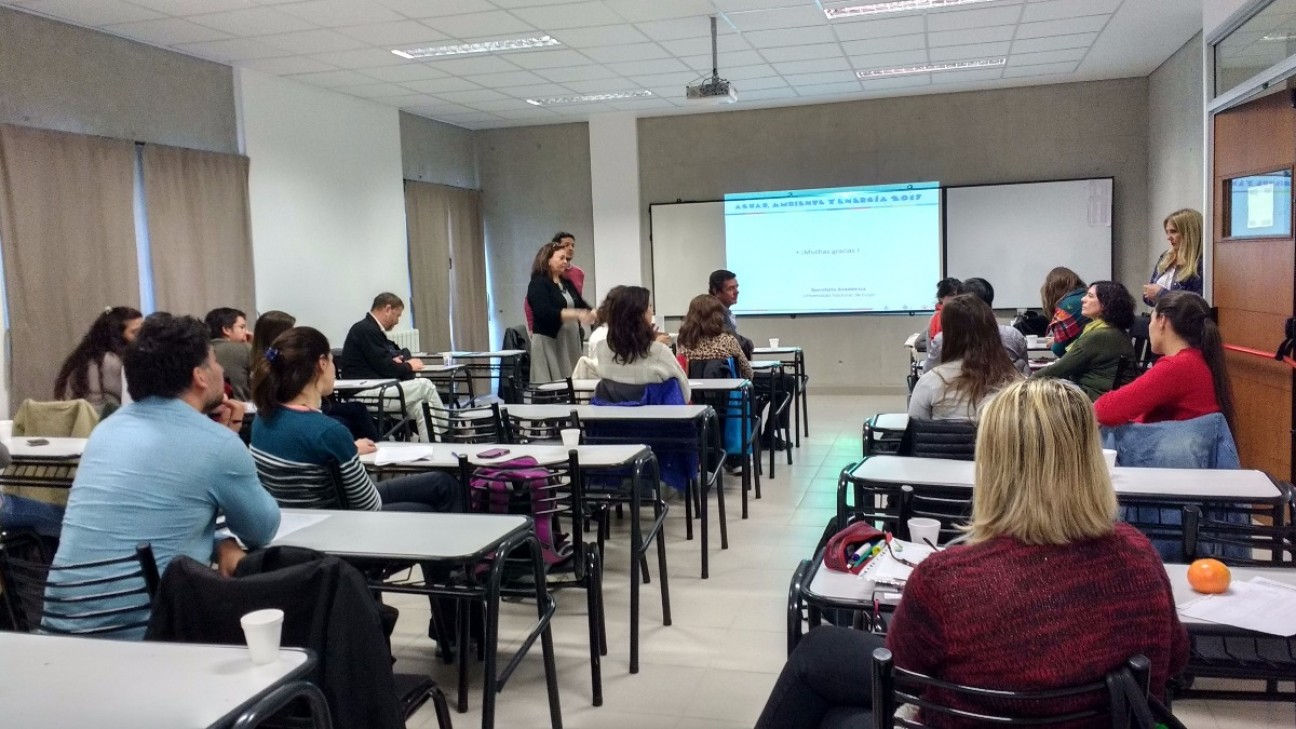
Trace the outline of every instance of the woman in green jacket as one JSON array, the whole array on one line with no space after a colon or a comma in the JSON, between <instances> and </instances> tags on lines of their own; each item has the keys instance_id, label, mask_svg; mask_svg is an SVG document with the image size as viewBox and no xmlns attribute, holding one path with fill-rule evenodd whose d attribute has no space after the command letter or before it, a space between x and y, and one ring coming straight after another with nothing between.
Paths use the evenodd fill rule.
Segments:
<instances>
[{"instance_id":1,"label":"woman in green jacket","mask_svg":"<svg viewBox=\"0 0 1296 729\"><path fill-rule=\"evenodd\" d=\"M1036 372L1034 376L1064 378L1076 383L1093 399L1113 389L1122 357L1133 361L1134 352L1128 332L1134 317L1134 299L1122 284L1111 281L1099 281L1090 286L1082 299L1081 314L1090 320L1080 335L1068 348L1065 354L1052 364Z\"/></svg>"}]
</instances>

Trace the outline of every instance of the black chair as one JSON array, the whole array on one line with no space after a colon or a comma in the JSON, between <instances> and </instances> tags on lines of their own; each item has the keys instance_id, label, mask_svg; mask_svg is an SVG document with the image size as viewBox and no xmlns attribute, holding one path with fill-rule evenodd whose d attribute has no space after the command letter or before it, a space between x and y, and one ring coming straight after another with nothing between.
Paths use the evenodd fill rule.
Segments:
<instances>
[{"instance_id":1,"label":"black chair","mask_svg":"<svg viewBox=\"0 0 1296 729\"><path fill-rule=\"evenodd\" d=\"M1186 563L1202 557L1216 556L1225 552L1225 548L1232 547L1226 552L1233 554L1246 553L1249 557L1229 556L1228 563L1233 566L1258 567L1296 567L1296 524L1288 523L1280 526L1256 523L1243 524L1218 520L1221 513L1214 507L1205 514L1197 504L1183 505L1183 558ZM1293 496L1289 493L1286 497L1283 512L1292 516ZM1257 553L1267 553L1266 557L1255 557Z\"/></svg>"},{"instance_id":2,"label":"black chair","mask_svg":"<svg viewBox=\"0 0 1296 729\"><path fill-rule=\"evenodd\" d=\"M1157 356L1151 351L1149 328L1150 330L1150 316L1146 314L1135 317L1130 328L1131 343L1134 349L1133 367L1140 374L1148 369Z\"/></svg>"},{"instance_id":3,"label":"black chair","mask_svg":"<svg viewBox=\"0 0 1296 729\"><path fill-rule=\"evenodd\" d=\"M130 556L56 567L17 557L13 543L5 543L0 550L0 582L11 621L17 631L86 636L102 636L147 627L152 599L159 585L159 576L151 545L141 543ZM120 573L107 577L87 578L65 578L61 577L86 568ZM45 624L49 620L61 621L59 626ZM100 624L89 627L76 627L87 622Z\"/></svg>"},{"instance_id":4,"label":"black chair","mask_svg":"<svg viewBox=\"0 0 1296 729\"><path fill-rule=\"evenodd\" d=\"M506 442L520 444L557 444L561 442L561 430L574 429L584 431L581 420L574 409L566 415L558 417L530 418L517 416L504 409L503 416Z\"/></svg>"},{"instance_id":5,"label":"black chair","mask_svg":"<svg viewBox=\"0 0 1296 729\"><path fill-rule=\"evenodd\" d=\"M1113 378L1111 390L1114 391L1128 384L1138 377L1142 373L1143 369L1139 366L1137 358L1126 355L1119 358Z\"/></svg>"},{"instance_id":6,"label":"black chair","mask_svg":"<svg viewBox=\"0 0 1296 729\"><path fill-rule=\"evenodd\" d=\"M893 484L862 483L851 479L850 475L858 468L861 462L850 463L840 471L838 482L837 514L826 529L819 545L821 549L831 534L857 520L863 520L882 530L899 534L903 518L904 489L909 487ZM853 507L847 500L848 494L853 499Z\"/></svg>"},{"instance_id":7,"label":"black chair","mask_svg":"<svg viewBox=\"0 0 1296 729\"><path fill-rule=\"evenodd\" d=\"M944 492L940 495L933 495L929 493L920 493L911 486L907 485L901 487L901 515L898 525L898 533L903 539L912 540L908 527L909 519L915 517L936 519L940 522L939 543L947 544L962 537L965 533L961 527L970 522L972 506L973 489L965 489L966 496L959 496Z\"/></svg>"},{"instance_id":8,"label":"black chair","mask_svg":"<svg viewBox=\"0 0 1296 729\"><path fill-rule=\"evenodd\" d=\"M862 455L866 457L873 455L894 455L898 453L903 435L901 430L881 427L880 421L884 417L895 417L900 414L879 413L864 421L862 431Z\"/></svg>"},{"instance_id":9,"label":"black chair","mask_svg":"<svg viewBox=\"0 0 1296 729\"><path fill-rule=\"evenodd\" d=\"M1125 665L1100 680L1064 688L1034 691L1007 691L955 684L895 666L890 650L877 647L872 656L873 729L892 729L896 727L919 729L931 726L916 719L896 716L897 707L906 704L917 707L928 719L935 714L948 722L960 722L971 725L1010 725L1015 726L1080 725L1091 726L1104 719L1112 729L1130 729L1135 712L1148 716L1150 661L1140 654L1130 658ZM933 691L959 699L961 703L985 706L977 711L945 705L928 698ZM1089 704L1096 708L1080 708Z\"/></svg>"},{"instance_id":10,"label":"black chair","mask_svg":"<svg viewBox=\"0 0 1296 729\"><path fill-rule=\"evenodd\" d=\"M521 403L528 404L576 404L576 396L571 377L560 380L542 383L528 383L519 388Z\"/></svg>"},{"instance_id":11,"label":"black chair","mask_svg":"<svg viewBox=\"0 0 1296 729\"><path fill-rule=\"evenodd\" d=\"M302 701L308 706L311 729L332 729L333 723L326 699L318 687L307 681L296 681L281 686L259 699L241 715L233 725L231 729L251 729L261 726L274 718L287 707L295 702Z\"/></svg>"},{"instance_id":12,"label":"black chair","mask_svg":"<svg viewBox=\"0 0 1296 729\"><path fill-rule=\"evenodd\" d=\"M446 443L487 444L509 442L498 403L476 407L451 409L434 407L424 403L424 410L429 426L429 432L435 442Z\"/></svg>"},{"instance_id":13,"label":"black chair","mask_svg":"<svg viewBox=\"0 0 1296 729\"><path fill-rule=\"evenodd\" d=\"M974 422L957 420L930 420L910 418L909 422L898 449L898 455L906 456L970 461L974 459L977 427Z\"/></svg>"},{"instance_id":14,"label":"black chair","mask_svg":"<svg viewBox=\"0 0 1296 729\"><path fill-rule=\"evenodd\" d=\"M577 587L586 591L593 705L602 706L601 657L607 654L606 627L602 587L602 565L598 544L584 542L585 511L583 481L577 454L573 449L565 463L527 466L516 469L471 468L465 455L459 457L460 481L470 485L470 510L481 513L510 513L530 515L535 520L537 536L545 553L547 588ZM529 579L532 574L532 556L518 554L509 559L502 595L520 598L534 597L534 587L516 579ZM570 541L560 538L560 527L564 519L570 527Z\"/></svg>"},{"instance_id":15,"label":"black chair","mask_svg":"<svg viewBox=\"0 0 1296 729\"><path fill-rule=\"evenodd\" d=\"M418 435L417 422L406 414L407 405L403 389L394 383L377 388L377 394L352 394L349 399L364 404L370 415L375 421L381 440L415 440Z\"/></svg>"},{"instance_id":16,"label":"black chair","mask_svg":"<svg viewBox=\"0 0 1296 729\"><path fill-rule=\"evenodd\" d=\"M807 575L811 566L811 560L802 560L794 571L789 586L787 608L787 650L789 657L795 649L805 632L806 610L803 594Z\"/></svg>"},{"instance_id":17,"label":"black chair","mask_svg":"<svg viewBox=\"0 0 1296 729\"><path fill-rule=\"evenodd\" d=\"M739 425L739 450L735 453L725 452L725 459L737 458L747 463L751 471L755 499L761 498L761 483L760 448L761 434L771 408L770 403L756 394L753 388L749 395L751 412L746 423ZM702 390L693 392L692 400L694 404L711 406L717 414L719 428L722 434L722 444L729 423L742 420L744 416L739 393L728 391ZM728 359L695 359L688 362L688 375L690 379L735 379L739 376L731 368ZM745 492L743 498L743 518L747 518L747 502Z\"/></svg>"}]
</instances>

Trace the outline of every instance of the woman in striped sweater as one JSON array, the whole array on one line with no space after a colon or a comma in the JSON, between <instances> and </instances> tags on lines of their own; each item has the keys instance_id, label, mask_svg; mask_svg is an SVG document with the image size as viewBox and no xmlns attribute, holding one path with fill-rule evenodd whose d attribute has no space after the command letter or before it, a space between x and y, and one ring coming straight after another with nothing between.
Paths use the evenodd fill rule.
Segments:
<instances>
[{"instance_id":1,"label":"woman in striped sweater","mask_svg":"<svg viewBox=\"0 0 1296 729\"><path fill-rule=\"evenodd\" d=\"M313 501L320 491L334 489L328 466L331 461L339 464L347 509L434 512L462 511L462 494L457 480L446 473L434 472L411 475L374 483L359 460L360 452L374 452L374 443L366 439L354 440L346 428L320 411L322 399L333 391L335 372L329 342L317 329L297 326L279 335L258 360L252 376L253 399L259 409L252 430L252 452L262 484L282 507L292 507Z\"/></svg>"}]
</instances>

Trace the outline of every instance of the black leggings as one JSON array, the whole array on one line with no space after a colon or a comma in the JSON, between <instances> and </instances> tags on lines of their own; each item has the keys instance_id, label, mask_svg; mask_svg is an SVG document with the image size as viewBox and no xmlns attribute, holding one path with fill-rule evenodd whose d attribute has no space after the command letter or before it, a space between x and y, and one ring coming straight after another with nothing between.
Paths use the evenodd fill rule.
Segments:
<instances>
[{"instance_id":1,"label":"black leggings","mask_svg":"<svg viewBox=\"0 0 1296 729\"><path fill-rule=\"evenodd\" d=\"M455 478L444 472L429 472L410 475L377 482L376 487L383 504L383 511L450 513L464 512L464 508L460 484Z\"/></svg>"},{"instance_id":2,"label":"black leggings","mask_svg":"<svg viewBox=\"0 0 1296 729\"><path fill-rule=\"evenodd\" d=\"M881 637L870 633L831 626L823 626L807 632L787 661L756 724L756 729L872 729L871 667L873 650L886 645Z\"/></svg>"}]
</instances>

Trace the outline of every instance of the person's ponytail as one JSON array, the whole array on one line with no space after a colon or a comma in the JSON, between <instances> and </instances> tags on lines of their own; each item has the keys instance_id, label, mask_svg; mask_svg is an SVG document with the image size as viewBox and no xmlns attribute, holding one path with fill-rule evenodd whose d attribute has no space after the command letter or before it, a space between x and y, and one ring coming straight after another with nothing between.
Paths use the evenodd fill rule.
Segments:
<instances>
[{"instance_id":1,"label":"person's ponytail","mask_svg":"<svg viewBox=\"0 0 1296 729\"><path fill-rule=\"evenodd\" d=\"M259 418L271 419L283 404L296 398L315 379L319 360L330 355L331 351L327 338L316 329L309 327L295 327L282 332L266 349L257 360L251 375L252 402L257 406Z\"/></svg>"},{"instance_id":2,"label":"person's ponytail","mask_svg":"<svg viewBox=\"0 0 1296 729\"><path fill-rule=\"evenodd\" d=\"M1202 322L1199 348L1211 372L1217 403L1229 424L1230 430L1236 432L1234 403L1227 373L1223 340L1217 324L1210 316L1206 316Z\"/></svg>"}]
</instances>

